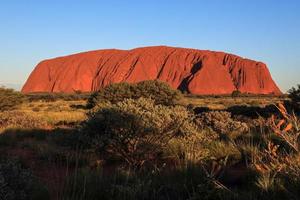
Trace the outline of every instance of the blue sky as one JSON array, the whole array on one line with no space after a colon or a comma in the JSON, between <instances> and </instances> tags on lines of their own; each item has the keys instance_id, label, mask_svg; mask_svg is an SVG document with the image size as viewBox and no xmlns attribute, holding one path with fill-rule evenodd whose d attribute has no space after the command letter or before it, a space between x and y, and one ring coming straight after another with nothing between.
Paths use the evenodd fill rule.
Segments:
<instances>
[{"instance_id":1,"label":"blue sky","mask_svg":"<svg viewBox=\"0 0 300 200\"><path fill-rule=\"evenodd\" d=\"M169 0L153 0L149 1L135 0L104 1L88 0L42 0L1 0L0 5L0 83L23 84L37 63L44 59L90 50L109 48L129 49L142 46L163 45L186 47L229 52L244 57L265 62L268 66L274 79L282 90L285 91L300 82L300 1L296 0L225 0Z\"/></svg>"}]
</instances>

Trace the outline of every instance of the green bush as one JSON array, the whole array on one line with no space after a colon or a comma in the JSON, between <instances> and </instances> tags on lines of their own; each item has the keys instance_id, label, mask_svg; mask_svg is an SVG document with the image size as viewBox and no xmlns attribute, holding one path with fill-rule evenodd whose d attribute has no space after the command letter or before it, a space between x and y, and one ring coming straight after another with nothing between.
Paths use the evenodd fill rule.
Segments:
<instances>
[{"instance_id":1,"label":"green bush","mask_svg":"<svg viewBox=\"0 0 300 200\"><path fill-rule=\"evenodd\" d=\"M17 92L12 89L1 88L0 86L0 111L11 110L15 108L17 106L24 102L25 98L20 92Z\"/></svg>"},{"instance_id":2,"label":"green bush","mask_svg":"<svg viewBox=\"0 0 300 200\"><path fill-rule=\"evenodd\" d=\"M105 152L127 162L131 167L141 167L145 162L154 161L162 155L164 149L172 138L196 133L195 125L191 122L192 118L189 112L183 107L178 106L172 107L160 105L155 105L154 100L150 99L140 98L136 100L127 99L122 102L108 106L90 114L90 118L87 123L84 131L87 131L90 137L93 138L94 148L99 152Z\"/></svg>"},{"instance_id":3,"label":"green bush","mask_svg":"<svg viewBox=\"0 0 300 200\"><path fill-rule=\"evenodd\" d=\"M159 81L154 81L150 80L148 81L143 81L135 84L125 83L126 82L120 83L112 84L106 87L98 92L93 93L88 100L87 105L88 108L92 108L99 104L103 103L105 100L112 103L116 103L124 100L125 99L137 99L141 97L154 99L156 104L169 105L175 105L181 97L180 91L172 89L169 85L163 82Z\"/></svg>"},{"instance_id":4,"label":"green bush","mask_svg":"<svg viewBox=\"0 0 300 200\"><path fill-rule=\"evenodd\" d=\"M239 121L237 121L231 118L231 114L230 112L222 111L209 111L211 112L206 112L199 114L195 120L195 121L198 126L203 129L207 127L211 129L219 134L224 135L229 135L233 136L233 134L239 134L247 132L249 128L247 124Z\"/></svg>"}]
</instances>

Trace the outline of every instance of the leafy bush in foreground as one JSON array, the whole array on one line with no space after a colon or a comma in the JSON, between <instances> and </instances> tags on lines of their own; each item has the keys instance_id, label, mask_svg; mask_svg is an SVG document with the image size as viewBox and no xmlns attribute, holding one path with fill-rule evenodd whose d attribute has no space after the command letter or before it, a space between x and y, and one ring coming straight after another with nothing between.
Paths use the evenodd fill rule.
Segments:
<instances>
[{"instance_id":1,"label":"leafy bush in foreground","mask_svg":"<svg viewBox=\"0 0 300 200\"><path fill-rule=\"evenodd\" d=\"M154 100L150 99L141 98L136 100L131 99L127 99L122 102L117 103L101 109L91 114L89 121L88 121L85 129L94 140L96 147L100 152L104 151L125 161L132 167L140 167L146 162L160 157L164 149L172 138L191 134L195 134L196 130L195 126L191 121L192 119L189 112L183 107L178 106L174 107L169 107L161 105L155 105Z\"/></svg>"},{"instance_id":2,"label":"leafy bush in foreground","mask_svg":"<svg viewBox=\"0 0 300 200\"><path fill-rule=\"evenodd\" d=\"M21 93L17 92L16 93L13 89L9 89L3 88L0 87L0 111L11 110L15 108L17 106L24 102L25 98Z\"/></svg>"},{"instance_id":3,"label":"leafy bush in foreground","mask_svg":"<svg viewBox=\"0 0 300 200\"><path fill-rule=\"evenodd\" d=\"M88 100L87 105L88 108L92 108L101 103L107 101L112 103L116 103L124 100L125 99L137 99L141 97L154 99L156 104L169 105L175 105L181 97L180 91L172 89L168 84L160 81L154 81L148 80L150 81L144 81L137 83L133 84L124 82L120 83L112 84L104 88L98 92L93 93Z\"/></svg>"},{"instance_id":4,"label":"leafy bush in foreground","mask_svg":"<svg viewBox=\"0 0 300 200\"><path fill-rule=\"evenodd\" d=\"M300 125L299 119L293 114L289 114L286 109L281 103L278 107L282 117L278 119L273 116L269 120L266 126L268 127L272 137L265 137L264 139L266 144L261 146L261 150L253 156L253 164L260 175L256 184L261 190L267 194L272 192L281 188L285 193L294 198L298 199L300 194L299 190L300 182L300 166L299 162L300 158Z\"/></svg>"}]
</instances>

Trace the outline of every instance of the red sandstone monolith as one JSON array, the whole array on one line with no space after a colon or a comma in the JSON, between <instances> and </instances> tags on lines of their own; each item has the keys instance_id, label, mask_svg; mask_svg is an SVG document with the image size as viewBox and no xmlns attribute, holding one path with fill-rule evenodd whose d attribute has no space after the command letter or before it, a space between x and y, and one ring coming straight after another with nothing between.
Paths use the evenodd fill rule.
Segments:
<instances>
[{"instance_id":1,"label":"red sandstone monolith","mask_svg":"<svg viewBox=\"0 0 300 200\"><path fill-rule=\"evenodd\" d=\"M202 50L169 47L163 46L158 46L154 47L146 47L129 50L118 50L114 49L93 51L45 60L38 64L23 87L22 92L26 93L39 92L60 92L71 93L77 91L87 92L99 90L109 84L121 82L137 82L145 80L153 80L157 79L166 82L174 88L184 90L194 94L231 94L233 91L238 90L244 93L261 94L281 94L281 92L273 80L267 67L264 63L251 60L227 53Z\"/></svg>"}]
</instances>

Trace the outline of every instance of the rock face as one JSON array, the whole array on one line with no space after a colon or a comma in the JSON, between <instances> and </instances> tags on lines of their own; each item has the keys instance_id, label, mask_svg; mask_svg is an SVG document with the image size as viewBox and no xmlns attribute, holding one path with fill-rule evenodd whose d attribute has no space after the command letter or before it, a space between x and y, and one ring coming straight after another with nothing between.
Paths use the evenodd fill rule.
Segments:
<instances>
[{"instance_id":1,"label":"rock face","mask_svg":"<svg viewBox=\"0 0 300 200\"><path fill-rule=\"evenodd\" d=\"M135 82L158 79L166 82L172 87L195 94L230 94L237 89L243 93L262 94L281 94L281 92L274 82L267 67L264 63L243 58L230 54L219 52L161 46L155 47L147 47L128 50L118 50L114 49L93 51L76 54L42 61L37 66L31 74L21 91L25 93L38 92L62 92L71 93L75 91L95 91L100 89L111 83L126 82Z\"/></svg>"}]
</instances>

